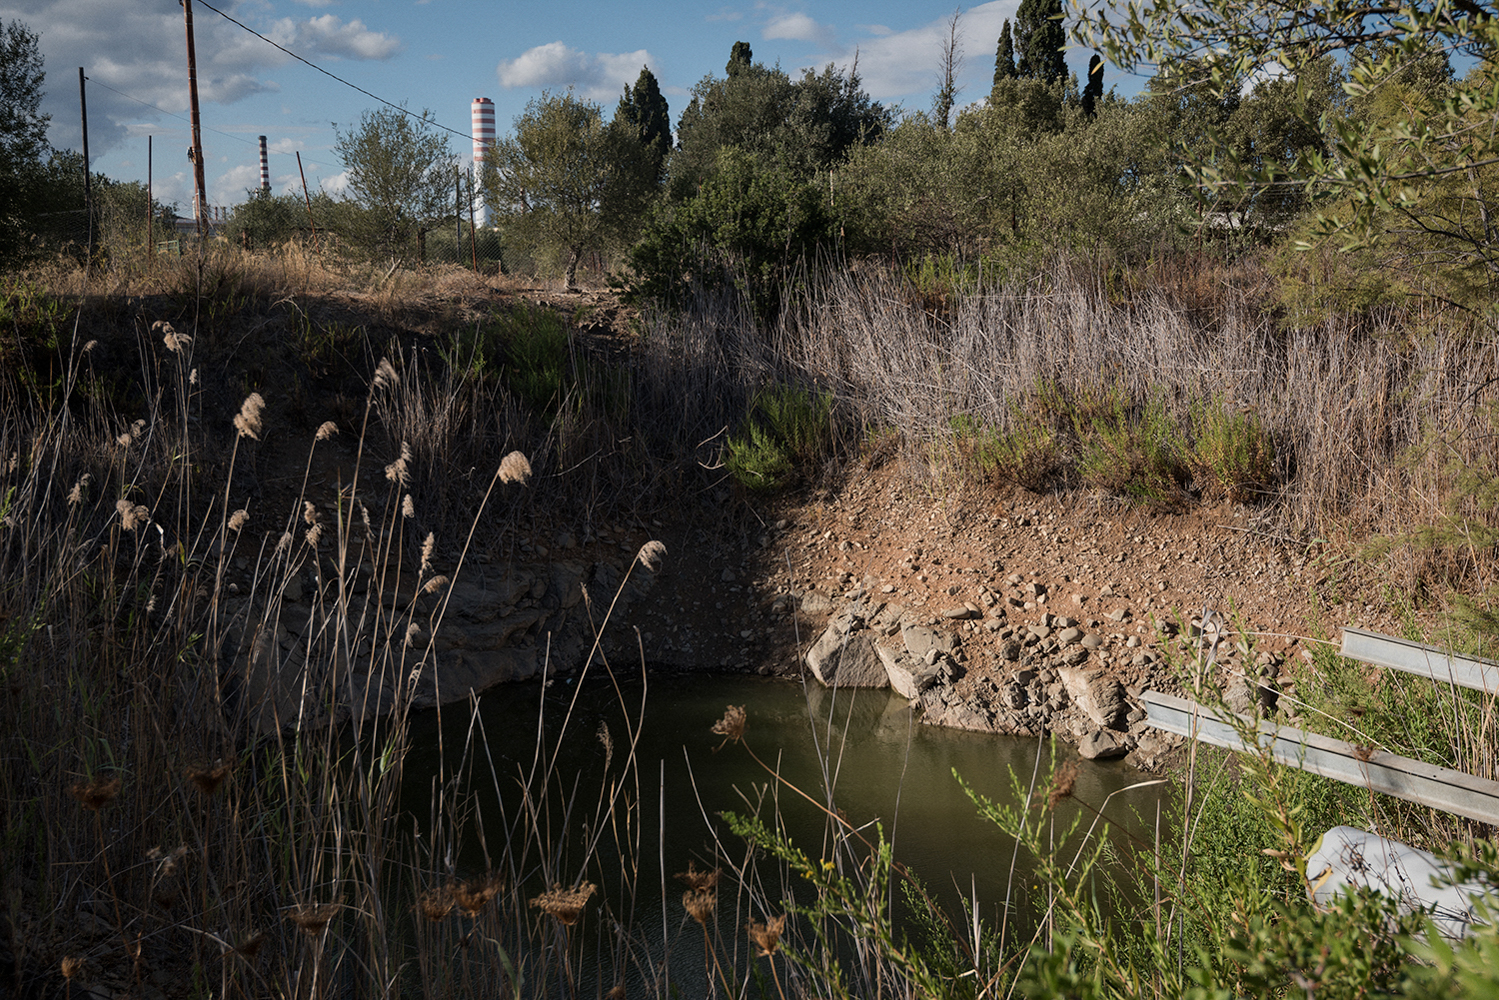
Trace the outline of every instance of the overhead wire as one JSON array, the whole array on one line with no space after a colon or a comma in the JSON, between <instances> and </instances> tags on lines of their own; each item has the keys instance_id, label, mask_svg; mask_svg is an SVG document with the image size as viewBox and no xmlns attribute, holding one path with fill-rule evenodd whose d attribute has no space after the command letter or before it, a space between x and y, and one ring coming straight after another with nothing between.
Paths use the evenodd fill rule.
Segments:
<instances>
[{"instance_id":1,"label":"overhead wire","mask_svg":"<svg viewBox=\"0 0 1499 1000\"><path fill-rule=\"evenodd\" d=\"M190 125L190 119L182 115L167 111L147 101L113 87L94 78L86 76L85 79L91 84L97 86L142 105L168 117L173 118ZM240 135L230 133L205 125L199 125L203 130L238 141L255 148L259 144ZM336 169L338 165L305 157L303 162Z\"/></svg>"},{"instance_id":2,"label":"overhead wire","mask_svg":"<svg viewBox=\"0 0 1499 1000\"><path fill-rule=\"evenodd\" d=\"M282 52L330 78L390 108L442 131L450 133L464 139L471 139L470 133L461 132L385 99L357 85L334 74L264 35L240 21L213 6L205 0L196 0L200 5L210 10Z\"/></svg>"}]
</instances>

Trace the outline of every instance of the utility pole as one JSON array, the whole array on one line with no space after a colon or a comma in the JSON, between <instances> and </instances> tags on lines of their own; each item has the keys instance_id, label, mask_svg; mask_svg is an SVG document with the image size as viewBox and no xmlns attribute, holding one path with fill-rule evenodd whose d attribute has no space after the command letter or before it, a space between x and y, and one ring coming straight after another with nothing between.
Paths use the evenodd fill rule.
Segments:
<instances>
[{"instance_id":1,"label":"utility pole","mask_svg":"<svg viewBox=\"0 0 1499 1000\"><path fill-rule=\"evenodd\" d=\"M305 173L300 156L300 151L296 151L296 156L299 172L304 193L304 202L307 211L312 242L314 250L318 249L315 224L310 203L310 197L305 178Z\"/></svg>"},{"instance_id":2,"label":"utility pole","mask_svg":"<svg viewBox=\"0 0 1499 1000\"><path fill-rule=\"evenodd\" d=\"M184 9L190 97L190 106L192 137L192 145L189 151L189 158L194 166L195 192L195 216L200 237L204 234L205 226L206 199L196 67L196 62L191 0L180 0Z\"/></svg>"},{"instance_id":3,"label":"utility pole","mask_svg":"<svg viewBox=\"0 0 1499 1000\"><path fill-rule=\"evenodd\" d=\"M154 259L155 250L154 235L154 203L153 180L153 136L148 135L148 171L147 190L148 194L147 205L147 249L148 259Z\"/></svg>"},{"instance_id":4,"label":"utility pole","mask_svg":"<svg viewBox=\"0 0 1499 1000\"><path fill-rule=\"evenodd\" d=\"M85 78L84 67L79 67L80 108L81 112L82 146L84 165L84 181L86 225L86 251L90 259L92 254L93 222L93 210L87 124Z\"/></svg>"}]
</instances>

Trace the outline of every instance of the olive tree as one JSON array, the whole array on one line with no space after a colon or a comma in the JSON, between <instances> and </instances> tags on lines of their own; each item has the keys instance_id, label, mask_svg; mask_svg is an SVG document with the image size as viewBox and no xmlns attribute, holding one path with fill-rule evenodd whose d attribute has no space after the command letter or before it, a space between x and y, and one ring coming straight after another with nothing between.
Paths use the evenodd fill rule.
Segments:
<instances>
[{"instance_id":1,"label":"olive tree","mask_svg":"<svg viewBox=\"0 0 1499 1000\"><path fill-rule=\"evenodd\" d=\"M613 143L598 104L577 98L572 92L544 95L531 101L514 122L514 133L491 146L482 180L486 203L508 231L507 239L525 248L535 256L562 268L567 288L575 287L577 267L587 251L602 245L607 231L603 208L614 171Z\"/></svg>"},{"instance_id":2,"label":"olive tree","mask_svg":"<svg viewBox=\"0 0 1499 1000\"><path fill-rule=\"evenodd\" d=\"M444 133L435 126L430 111L416 115L395 107L365 112L358 126L347 132L339 131L333 148L344 163L347 179L346 200L359 206L353 237L369 241L382 251L396 253L411 249L414 236L417 256L421 257L425 235L456 211L454 185L456 162Z\"/></svg>"},{"instance_id":3,"label":"olive tree","mask_svg":"<svg viewBox=\"0 0 1499 1000\"><path fill-rule=\"evenodd\" d=\"M1451 278L1452 287L1487 290L1468 301L1486 300L1499 281L1499 229L1491 223L1499 209L1494 192L1499 181L1499 135L1492 126L1499 112L1493 54L1499 43L1499 9L1478 0L1435 0L1431 2L1340 0L1309 6L1274 0L1200 0L1168 5L1142 0L1098 8L1073 0L1074 37L1128 71L1153 70L1164 85L1184 90L1203 86L1223 95L1272 76L1295 78L1294 93L1278 94L1323 141L1299 143L1294 156L1244 156L1236 136L1227 132L1191 167L1198 183L1209 192L1262 192L1293 185L1321 212L1313 237L1336 237L1345 250L1377 243L1397 251L1393 258ZM1328 114L1323 106L1325 74L1315 68L1330 57L1342 64L1347 79L1341 88L1356 108L1383 107L1383 113ZM1470 60L1474 67L1466 77L1449 82L1425 72L1420 87L1411 83L1411 68L1439 64L1449 57Z\"/></svg>"}]
</instances>

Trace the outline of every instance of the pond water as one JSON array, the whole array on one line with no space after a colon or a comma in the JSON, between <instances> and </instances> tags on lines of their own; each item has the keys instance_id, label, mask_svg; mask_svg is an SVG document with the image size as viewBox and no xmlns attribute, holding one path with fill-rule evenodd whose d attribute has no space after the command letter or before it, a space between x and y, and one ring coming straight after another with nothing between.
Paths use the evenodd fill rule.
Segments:
<instances>
[{"instance_id":1,"label":"pond water","mask_svg":"<svg viewBox=\"0 0 1499 1000\"><path fill-rule=\"evenodd\" d=\"M462 705L413 719L414 750L406 763L407 808L424 818L436 775L453 770L463 745L479 748L467 765L488 847L488 858L475 836L465 836L454 862L459 871L481 871L505 844L522 859L514 871L540 889L550 882L596 881L617 919L633 922L655 938L683 933L682 884L672 876L689 867L731 869L745 860L746 847L721 817L723 810L777 816L792 841L815 859L830 857L827 815L772 775L765 765L816 801L829 800L873 841L877 820L897 859L915 871L944 909L962 924L974 897L983 920L997 927L1007 895L1014 929L1033 924L1045 903L1030 885L1028 859L1020 857L1011 876L1014 843L981 816L954 776L955 771L978 793L1001 802L1015 802L1014 781L1029 785L1040 754L1037 793L1044 796L1049 769L1076 754L1064 744L927 727L915 720L904 699L887 691L833 691L782 680L712 676L651 677L648 683L526 684L491 690L474 713ZM1082 762L1072 799L1056 812L1059 828L1084 804L1103 811L1121 845L1132 835L1151 842L1158 803L1168 786L1130 787L1149 778L1121 762ZM742 746L710 731L729 705L743 705L748 718ZM804 888L798 878L774 867L767 879L762 864L757 890L771 898ZM615 794L615 818L598 820L598 802ZM544 793L539 780L554 749L557 757ZM522 847L527 828L543 830L533 847ZM637 728L634 769L629 766L630 731ZM620 838L621 816L634 821ZM1095 815L1082 807L1085 828Z\"/></svg>"}]
</instances>

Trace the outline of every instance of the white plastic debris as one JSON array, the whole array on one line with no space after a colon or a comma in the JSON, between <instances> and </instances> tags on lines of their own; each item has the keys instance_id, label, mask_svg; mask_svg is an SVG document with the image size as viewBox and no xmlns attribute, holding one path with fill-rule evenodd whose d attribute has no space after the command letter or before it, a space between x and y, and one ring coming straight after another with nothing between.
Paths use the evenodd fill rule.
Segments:
<instances>
[{"instance_id":1,"label":"white plastic debris","mask_svg":"<svg viewBox=\"0 0 1499 1000\"><path fill-rule=\"evenodd\" d=\"M1326 904L1343 889L1366 887L1396 898L1404 910L1429 912L1436 926L1445 936L1456 939L1467 935L1478 918L1475 912L1475 900L1485 900L1490 912L1499 912L1499 893L1483 883L1451 884L1450 863L1418 848L1349 826L1335 826L1324 833L1307 859L1306 874L1315 903Z\"/></svg>"}]
</instances>

